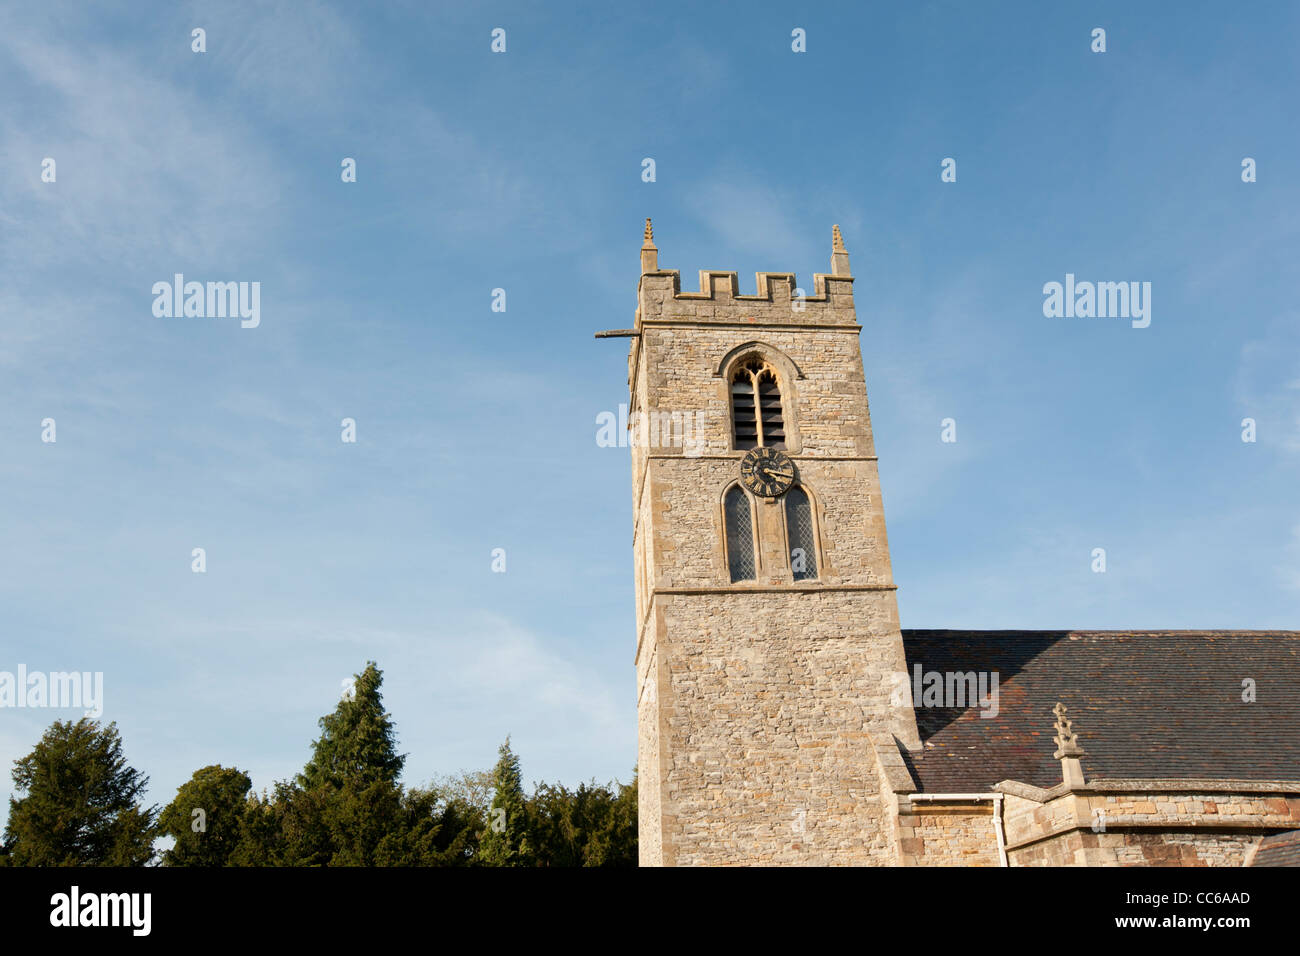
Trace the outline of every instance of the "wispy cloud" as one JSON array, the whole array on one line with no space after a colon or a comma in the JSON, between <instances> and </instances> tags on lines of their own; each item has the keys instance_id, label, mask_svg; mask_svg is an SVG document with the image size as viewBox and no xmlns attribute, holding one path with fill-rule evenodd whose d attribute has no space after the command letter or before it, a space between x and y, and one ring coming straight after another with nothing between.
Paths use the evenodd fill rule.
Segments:
<instances>
[{"instance_id":1,"label":"wispy cloud","mask_svg":"<svg viewBox=\"0 0 1300 956\"><path fill-rule=\"evenodd\" d=\"M1248 326L1255 334L1240 346L1234 382L1235 397L1242 415L1257 420L1257 443L1294 455L1300 452L1300 356L1296 349L1297 331L1300 327L1300 313L1291 312L1277 316L1267 324L1257 322Z\"/></svg>"},{"instance_id":2,"label":"wispy cloud","mask_svg":"<svg viewBox=\"0 0 1300 956\"><path fill-rule=\"evenodd\" d=\"M0 201L12 222L3 239L7 270L66 268L82 254L118 271L124 278L165 252L179 261L210 256L264 241L276 220L279 173L266 148L236 111L213 112L209 102L127 53L34 34L11 21L0 33L0 53L11 62L11 94L0 108L0 122L7 128L2 160L16 173L0 183ZM48 156L57 160L58 178L54 185L40 182L40 160ZM26 96L43 103L39 123L19 105Z\"/></svg>"}]
</instances>

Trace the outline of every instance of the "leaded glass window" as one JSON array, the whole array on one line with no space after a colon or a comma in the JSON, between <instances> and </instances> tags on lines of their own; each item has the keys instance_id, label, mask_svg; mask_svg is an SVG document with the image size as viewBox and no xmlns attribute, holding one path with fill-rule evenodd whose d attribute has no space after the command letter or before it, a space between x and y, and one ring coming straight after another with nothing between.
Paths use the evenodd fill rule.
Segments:
<instances>
[{"instance_id":1,"label":"leaded glass window","mask_svg":"<svg viewBox=\"0 0 1300 956\"><path fill-rule=\"evenodd\" d=\"M756 565L751 511L748 497L739 486L733 486L727 493L724 500L725 523L727 556L731 582L756 580Z\"/></svg>"},{"instance_id":2,"label":"leaded glass window","mask_svg":"<svg viewBox=\"0 0 1300 956\"><path fill-rule=\"evenodd\" d=\"M786 493L784 503L792 573L794 581L815 580L817 576L815 532L811 499L803 489L796 485Z\"/></svg>"}]
</instances>

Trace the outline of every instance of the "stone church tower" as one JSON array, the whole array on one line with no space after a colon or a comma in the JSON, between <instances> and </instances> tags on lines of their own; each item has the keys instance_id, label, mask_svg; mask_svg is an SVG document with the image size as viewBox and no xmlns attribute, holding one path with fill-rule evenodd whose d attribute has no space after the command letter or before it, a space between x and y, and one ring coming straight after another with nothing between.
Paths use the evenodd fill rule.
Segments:
<instances>
[{"instance_id":1,"label":"stone church tower","mask_svg":"<svg viewBox=\"0 0 1300 956\"><path fill-rule=\"evenodd\" d=\"M681 292L678 271L662 270L647 220L635 328L597 334L632 337L628 368L636 581L640 860L643 865L770 864L1195 866L1300 865L1300 631L900 631L852 292L848 254L835 227L830 272L814 276L814 295L804 296L791 273L759 273L755 295L739 295L736 273L701 271L698 292ZM1243 674L1259 689L1243 695Z\"/></svg>"},{"instance_id":2,"label":"stone church tower","mask_svg":"<svg viewBox=\"0 0 1300 956\"><path fill-rule=\"evenodd\" d=\"M678 270L662 270L647 219L634 329L616 333L632 337L629 371L637 620L640 857L642 865L895 863L897 856L897 808L885 772L901 770L899 747L919 748L916 720L905 688L900 698L894 675L906 672L860 348L848 254L835 226L830 274L815 274L813 294L805 296L791 273L758 273L755 295L741 295L735 272L700 271L699 292L682 292Z\"/></svg>"}]
</instances>

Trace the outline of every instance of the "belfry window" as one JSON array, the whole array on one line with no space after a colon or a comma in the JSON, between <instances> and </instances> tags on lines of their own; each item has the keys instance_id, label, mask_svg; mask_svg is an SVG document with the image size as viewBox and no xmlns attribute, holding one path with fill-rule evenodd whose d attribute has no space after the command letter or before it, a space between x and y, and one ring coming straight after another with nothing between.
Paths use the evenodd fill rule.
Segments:
<instances>
[{"instance_id":1,"label":"belfry window","mask_svg":"<svg viewBox=\"0 0 1300 956\"><path fill-rule=\"evenodd\" d=\"M812 502L802 487L797 485L790 488L784 496L785 513L792 574L795 581L817 579L816 546Z\"/></svg>"},{"instance_id":2,"label":"belfry window","mask_svg":"<svg viewBox=\"0 0 1300 956\"><path fill-rule=\"evenodd\" d=\"M727 558L731 582L756 580L756 566L752 517L748 496L739 486L733 486L727 493L724 500L724 512Z\"/></svg>"},{"instance_id":3,"label":"belfry window","mask_svg":"<svg viewBox=\"0 0 1300 956\"><path fill-rule=\"evenodd\" d=\"M781 396L776 372L772 365L755 356L741 363L732 375L731 386L732 414L736 448L742 450L763 446L781 449L786 448Z\"/></svg>"}]
</instances>

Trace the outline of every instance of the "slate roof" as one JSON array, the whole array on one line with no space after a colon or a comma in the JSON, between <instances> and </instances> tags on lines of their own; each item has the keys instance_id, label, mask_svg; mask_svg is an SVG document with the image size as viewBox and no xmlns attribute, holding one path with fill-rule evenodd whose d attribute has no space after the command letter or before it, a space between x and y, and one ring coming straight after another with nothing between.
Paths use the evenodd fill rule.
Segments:
<instances>
[{"instance_id":1,"label":"slate roof","mask_svg":"<svg viewBox=\"0 0 1300 956\"><path fill-rule=\"evenodd\" d=\"M1266 837L1260 842L1249 866L1293 867L1300 866L1300 830L1292 830Z\"/></svg>"},{"instance_id":2,"label":"slate roof","mask_svg":"<svg viewBox=\"0 0 1300 956\"><path fill-rule=\"evenodd\" d=\"M1055 757L1053 705L1064 701L1080 744L1089 754L1081 759L1086 779L1217 778L1300 781L1300 631L1005 631L902 630L910 678L919 663L925 671L999 673L998 716L982 719L980 707L926 707L915 701L923 752L902 754L923 792L984 791L1007 778L1047 788L1062 782L1060 763ZM1243 703L1243 679L1255 680L1255 703Z\"/></svg>"}]
</instances>

